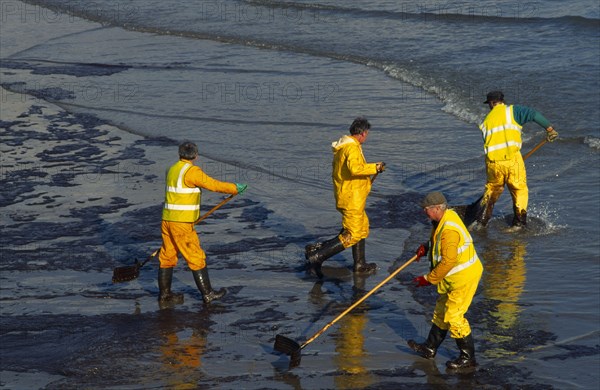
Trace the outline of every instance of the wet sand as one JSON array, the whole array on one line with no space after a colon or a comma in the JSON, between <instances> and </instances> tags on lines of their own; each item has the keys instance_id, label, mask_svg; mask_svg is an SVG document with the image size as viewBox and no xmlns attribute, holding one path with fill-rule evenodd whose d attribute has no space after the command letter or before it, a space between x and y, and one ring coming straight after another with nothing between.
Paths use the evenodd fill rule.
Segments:
<instances>
[{"instance_id":1,"label":"wet sand","mask_svg":"<svg viewBox=\"0 0 600 390\"><path fill-rule=\"evenodd\" d=\"M518 267L505 268L502 264L482 282L497 286L496 290L480 289L468 316L473 325L479 364L475 371L458 374L446 371L444 363L458 352L452 340L446 340L433 362L416 357L406 346L407 338L424 339L436 296L434 289L415 289L410 282L424 267L424 263L408 269L305 348L300 366L288 371L289 358L272 350L276 333L301 342L311 336L411 256L411 250L427 232L427 225L408 222L418 220L418 209L405 206L418 200L418 193L374 200L368 210L379 238L390 243L389 253L404 253L399 257L380 260L378 273L365 279L352 276L350 253L344 253L326 263L322 282L304 274L302 247L315 236L274 236L264 226L270 214L269 205L253 201L251 196L235 198L197 228L207 254L214 287L226 287L230 293L220 302L205 307L183 262L177 266L173 288L185 294L184 305L161 309L157 303L156 260L149 262L134 281L117 284L111 283L112 269L144 258L160 245L159 225L162 195L162 171L168 162L155 160L157 148L175 148L169 139L150 140L130 135L91 117L72 115L51 104L30 97L14 95L2 105L3 149L3 244L1 307L2 388L223 388L353 388L380 389L448 387L471 388L575 388L575 378L532 375L575 355L579 360L596 359L599 350L588 342L598 337L597 331L587 332L565 343L541 324L513 323L521 306L507 297L512 287L518 294L519 285L502 287L502 272L520 272ZM214 194L204 200L203 212L222 198ZM410 230L410 237L394 237L394 227ZM481 255L490 258L494 240L488 240ZM393 245L395 240L406 242L403 252ZM509 261L519 262L519 245Z\"/></svg>"}]
</instances>

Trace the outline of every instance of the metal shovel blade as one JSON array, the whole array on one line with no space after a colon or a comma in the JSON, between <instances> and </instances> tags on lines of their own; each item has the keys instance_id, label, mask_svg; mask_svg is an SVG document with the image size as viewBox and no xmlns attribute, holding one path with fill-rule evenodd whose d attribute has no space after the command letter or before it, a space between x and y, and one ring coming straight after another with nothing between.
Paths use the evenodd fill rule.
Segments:
<instances>
[{"instance_id":1,"label":"metal shovel blade","mask_svg":"<svg viewBox=\"0 0 600 390\"><path fill-rule=\"evenodd\" d=\"M274 348L276 351L284 353L290 355L296 351L300 349L300 345L293 340L282 335L278 334L275 339Z\"/></svg>"},{"instance_id":2,"label":"metal shovel blade","mask_svg":"<svg viewBox=\"0 0 600 390\"><path fill-rule=\"evenodd\" d=\"M290 356L291 358L289 366L290 369L296 367L300 364L301 358L301 347L298 343L291 339L284 336L277 334L275 340L274 349L279 352L285 353L285 354Z\"/></svg>"},{"instance_id":3,"label":"metal shovel blade","mask_svg":"<svg viewBox=\"0 0 600 390\"><path fill-rule=\"evenodd\" d=\"M115 268L113 271L113 275L112 279L113 283L123 282L130 281L136 279L139 275L140 270L141 266L136 259L136 264L132 266L127 266Z\"/></svg>"}]
</instances>

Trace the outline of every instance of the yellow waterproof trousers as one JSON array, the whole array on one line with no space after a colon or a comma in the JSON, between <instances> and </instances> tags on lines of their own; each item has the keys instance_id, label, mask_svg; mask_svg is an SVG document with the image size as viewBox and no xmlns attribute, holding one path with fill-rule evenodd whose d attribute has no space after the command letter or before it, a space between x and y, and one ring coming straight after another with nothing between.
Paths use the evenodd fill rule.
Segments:
<instances>
[{"instance_id":1,"label":"yellow waterproof trousers","mask_svg":"<svg viewBox=\"0 0 600 390\"><path fill-rule=\"evenodd\" d=\"M340 240L345 248L351 247L363 239L367 239L369 232L369 221L366 213L363 208L363 211L351 210L346 210L338 209L342 214L342 224L343 230L339 237Z\"/></svg>"},{"instance_id":2,"label":"yellow waterproof trousers","mask_svg":"<svg viewBox=\"0 0 600 390\"><path fill-rule=\"evenodd\" d=\"M161 231L163 243L159 253L160 268L171 268L177 266L178 254L181 254L187 262L189 267L193 272L202 269L207 265L205 261L206 257L205 253L200 246L198 235L194 227L194 223L166 221L162 220Z\"/></svg>"},{"instance_id":3,"label":"yellow waterproof trousers","mask_svg":"<svg viewBox=\"0 0 600 390\"><path fill-rule=\"evenodd\" d=\"M460 287L455 288L444 294L440 294L435 307L432 322L442 330L449 330L451 338L463 338L467 336L472 332L468 321L464 316L470 305L476 292L483 269L480 262L478 262L470 267L480 267L479 277L475 277Z\"/></svg>"},{"instance_id":4,"label":"yellow waterproof trousers","mask_svg":"<svg viewBox=\"0 0 600 390\"><path fill-rule=\"evenodd\" d=\"M512 198L514 211L517 212L527 211L528 201L528 191L525 166L524 161L520 153L516 153L512 159L501 161L487 161L486 166L487 181L482 202L492 208L503 192L505 184L508 188Z\"/></svg>"}]
</instances>

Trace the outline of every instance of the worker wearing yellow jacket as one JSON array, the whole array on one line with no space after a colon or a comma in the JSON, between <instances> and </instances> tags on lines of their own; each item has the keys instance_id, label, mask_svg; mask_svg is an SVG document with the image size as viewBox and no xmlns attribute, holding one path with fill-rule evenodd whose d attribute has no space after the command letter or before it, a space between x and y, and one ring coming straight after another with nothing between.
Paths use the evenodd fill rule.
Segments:
<instances>
[{"instance_id":1,"label":"worker wearing yellow jacket","mask_svg":"<svg viewBox=\"0 0 600 390\"><path fill-rule=\"evenodd\" d=\"M206 255L200 246L200 242L194 226L200 215L200 206L202 189L229 194L241 194L248 188L246 184L229 183L216 180L207 175L202 169L193 164L198 155L198 148L193 142L185 141L179 147L179 154L180 160L169 168L166 175L166 182L165 201L162 216L161 232L162 236L162 246L159 253L160 268L158 273L159 295L159 303L181 303L184 295L171 293L171 288L173 269L177 264L179 253L183 256L192 272L196 284L206 303L220 298L225 294L225 290L214 291L211 286L206 265Z\"/></svg>"},{"instance_id":2,"label":"worker wearing yellow jacket","mask_svg":"<svg viewBox=\"0 0 600 390\"><path fill-rule=\"evenodd\" d=\"M420 344L412 340L408 340L408 345L423 357L431 359L435 356L438 348L449 331L460 350L460 354L457 358L446 363L448 368L455 369L472 367L476 365L473 337L469 323L464 316L472 301L482 275L483 267L474 247L472 237L456 212L448 208L446 199L441 192L432 192L425 197L421 204L429 219L434 223L429 244L422 244L417 251L417 256L421 257L429 252L429 258L431 262L431 269L428 274L414 278L418 286L436 285L439 296L434 310L431 329L427 339L424 343Z\"/></svg>"},{"instance_id":3,"label":"worker wearing yellow jacket","mask_svg":"<svg viewBox=\"0 0 600 390\"><path fill-rule=\"evenodd\" d=\"M528 107L517 105L504 105L504 94L500 91L493 91L487 94L486 102L491 111L480 125L484 141L484 149L486 157L486 167L487 181L484 194L480 204L480 216L476 219L485 227L491 218L494 205L507 185L512 197L514 214L512 226L526 226L526 221L528 201L528 191L525 166L520 152L522 143L521 131L524 124L533 120L547 131L546 140L552 142L559 136L546 118L538 112Z\"/></svg>"},{"instance_id":4,"label":"worker wearing yellow jacket","mask_svg":"<svg viewBox=\"0 0 600 390\"><path fill-rule=\"evenodd\" d=\"M353 247L354 272L365 273L370 273L376 270L376 264L372 263L367 264L365 258L365 241L369 233L369 221L365 210L367 197L371 189L371 175L382 172L386 166L383 162L373 163L367 163L363 154L361 145L366 141L371 126L367 119L359 117L354 120L349 129L350 135L345 135L337 141L332 143L332 150L334 155L332 165L332 177L337 210L342 214L342 231L335 237L327 241L306 245L305 257L308 261L307 266L308 270L322 278L321 265L325 260L349 247Z\"/></svg>"}]
</instances>

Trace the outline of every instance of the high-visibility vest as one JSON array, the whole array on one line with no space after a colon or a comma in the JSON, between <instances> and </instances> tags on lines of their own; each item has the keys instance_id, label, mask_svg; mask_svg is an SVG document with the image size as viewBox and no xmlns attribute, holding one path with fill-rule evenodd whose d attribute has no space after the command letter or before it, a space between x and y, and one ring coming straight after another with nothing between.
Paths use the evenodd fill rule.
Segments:
<instances>
[{"instance_id":1,"label":"high-visibility vest","mask_svg":"<svg viewBox=\"0 0 600 390\"><path fill-rule=\"evenodd\" d=\"M472 238L459 216L454 210L447 209L439 223L433 235L432 239L431 262L432 268L436 266L442 259L442 253L441 242L442 234L446 229L456 231L459 235L459 242L457 250L457 263L446 275L443 279L452 279L453 275L457 274L473 265L479 261L473 242Z\"/></svg>"},{"instance_id":2,"label":"high-visibility vest","mask_svg":"<svg viewBox=\"0 0 600 390\"><path fill-rule=\"evenodd\" d=\"M488 160L493 161L498 161L511 160L515 154L519 152L521 148L522 142L521 132L522 126L515 121L513 113L513 106L507 106L503 104L497 104L490 112L480 126L484 141L484 150Z\"/></svg>"},{"instance_id":3,"label":"high-visibility vest","mask_svg":"<svg viewBox=\"0 0 600 390\"><path fill-rule=\"evenodd\" d=\"M194 222L199 218L200 212L201 189L198 187L190 187L186 186L184 178L186 173L193 165L188 162L181 160L169 168L166 177L166 182L165 201L162 215L162 219L167 221L186 222Z\"/></svg>"}]
</instances>

